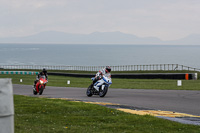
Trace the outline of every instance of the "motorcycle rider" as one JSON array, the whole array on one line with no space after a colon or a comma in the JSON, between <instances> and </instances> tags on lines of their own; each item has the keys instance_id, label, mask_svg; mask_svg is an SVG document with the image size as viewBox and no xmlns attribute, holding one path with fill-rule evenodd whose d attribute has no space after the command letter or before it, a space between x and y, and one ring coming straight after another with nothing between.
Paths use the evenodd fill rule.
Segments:
<instances>
[{"instance_id":1,"label":"motorcycle rider","mask_svg":"<svg viewBox=\"0 0 200 133\"><path fill-rule=\"evenodd\" d=\"M103 85L101 84L103 83L99 83L98 80L102 80L100 79L104 76L102 75L109 74L111 71L111 67L110 66L106 66L106 67L102 69L97 72L94 80L93 81L93 86L98 92L99 90L99 86Z\"/></svg>"},{"instance_id":2,"label":"motorcycle rider","mask_svg":"<svg viewBox=\"0 0 200 133\"><path fill-rule=\"evenodd\" d=\"M36 76L36 80L34 81L34 85L33 89L35 90L36 86L36 83L39 81L40 77L44 75L45 76L47 81L48 81L48 78L47 71L44 67L43 70Z\"/></svg>"}]
</instances>

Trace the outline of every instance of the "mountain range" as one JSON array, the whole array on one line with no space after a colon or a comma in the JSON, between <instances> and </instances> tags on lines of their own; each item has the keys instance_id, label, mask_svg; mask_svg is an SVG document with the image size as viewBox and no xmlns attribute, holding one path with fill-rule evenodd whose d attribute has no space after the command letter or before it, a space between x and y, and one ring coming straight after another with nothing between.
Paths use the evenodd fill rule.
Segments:
<instances>
[{"instance_id":1,"label":"mountain range","mask_svg":"<svg viewBox=\"0 0 200 133\"><path fill-rule=\"evenodd\" d=\"M34 43L63 44L153 44L160 45L158 44L175 45L200 45L200 34L192 34L188 36L181 39L169 41L164 41L156 37L140 37L130 34L126 34L118 31L116 32L94 32L90 34L74 34L62 32L52 31L47 31L45 32L41 32L33 35L21 37L14 37L0 38L0 43Z\"/></svg>"}]
</instances>

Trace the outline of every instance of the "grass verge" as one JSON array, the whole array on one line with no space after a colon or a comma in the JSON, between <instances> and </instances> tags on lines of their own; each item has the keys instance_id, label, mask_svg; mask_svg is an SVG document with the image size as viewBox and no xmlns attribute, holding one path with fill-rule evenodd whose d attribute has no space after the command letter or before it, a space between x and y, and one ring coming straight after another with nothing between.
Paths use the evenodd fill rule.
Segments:
<instances>
[{"instance_id":1,"label":"grass verge","mask_svg":"<svg viewBox=\"0 0 200 133\"><path fill-rule=\"evenodd\" d=\"M177 80L157 79L124 79L114 78L112 79L113 85L112 83L111 88L116 88L135 89L157 89L176 90L200 90L200 84L199 80L182 80L182 86L177 86ZM89 78L68 77L66 76L56 76L50 75L49 77L49 81L47 85L48 86L68 87L76 87L87 88L91 83L91 79ZM33 85L33 81L34 81L36 76L34 75L0 75L0 78L12 78L12 83L15 84L20 84ZM67 84L67 81L70 80L70 84ZM23 81L21 84L20 79L23 79Z\"/></svg>"},{"instance_id":2,"label":"grass verge","mask_svg":"<svg viewBox=\"0 0 200 133\"><path fill-rule=\"evenodd\" d=\"M187 132L198 133L200 130L200 126L182 124L162 119L147 115L143 116L135 115L108 108L98 105L89 104L81 102L75 102L57 99L58 100L43 98L31 97L15 95L14 97L15 113L15 133L60 133L69 132L78 133L99 132L114 133L112 132L120 133L124 132L149 133L154 133L158 132L167 133L171 132L176 133L189 133Z\"/></svg>"}]
</instances>

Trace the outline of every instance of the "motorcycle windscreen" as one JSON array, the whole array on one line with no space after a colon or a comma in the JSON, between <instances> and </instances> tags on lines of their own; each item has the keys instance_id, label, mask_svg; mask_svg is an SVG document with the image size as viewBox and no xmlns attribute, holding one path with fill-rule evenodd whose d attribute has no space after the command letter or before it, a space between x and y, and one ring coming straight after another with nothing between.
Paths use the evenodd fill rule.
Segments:
<instances>
[{"instance_id":1,"label":"motorcycle windscreen","mask_svg":"<svg viewBox=\"0 0 200 133\"><path fill-rule=\"evenodd\" d=\"M40 78L46 79L46 76L44 75L43 74Z\"/></svg>"}]
</instances>

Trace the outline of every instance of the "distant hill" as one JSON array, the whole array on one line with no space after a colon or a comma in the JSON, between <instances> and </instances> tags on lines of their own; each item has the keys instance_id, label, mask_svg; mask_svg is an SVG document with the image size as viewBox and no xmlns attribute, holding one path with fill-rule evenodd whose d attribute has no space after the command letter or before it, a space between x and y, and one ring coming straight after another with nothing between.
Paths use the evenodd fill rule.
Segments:
<instances>
[{"instance_id":1,"label":"distant hill","mask_svg":"<svg viewBox=\"0 0 200 133\"><path fill-rule=\"evenodd\" d=\"M168 41L167 41L164 43L171 44L176 44L191 45L200 45L200 34L192 34L188 36L178 40Z\"/></svg>"},{"instance_id":2,"label":"distant hill","mask_svg":"<svg viewBox=\"0 0 200 133\"><path fill-rule=\"evenodd\" d=\"M49 43L56 44L60 43L65 44L200 44L200 35L196 34L195 35L191 35L182 39L171 41L163 41L158 38L154 37L143 37L143 38L135 36L136 35L127 34L120 32L96 32L89 34L72 34L63 32L49 31L45 31L47 32L42 32L37 34L23 37L0 38L0 43Z\"/></svg>"}]
</instances>

